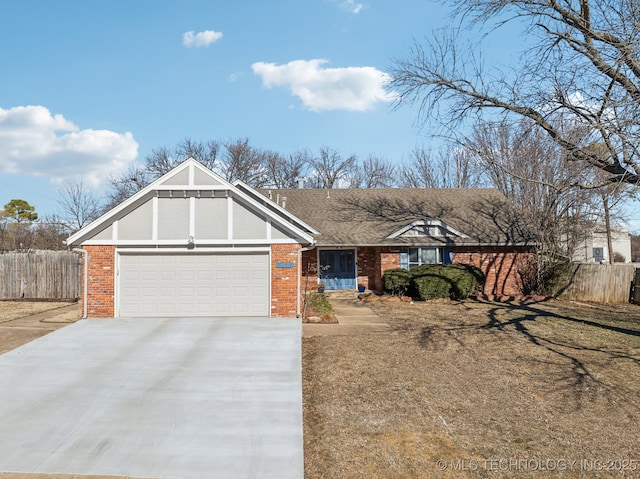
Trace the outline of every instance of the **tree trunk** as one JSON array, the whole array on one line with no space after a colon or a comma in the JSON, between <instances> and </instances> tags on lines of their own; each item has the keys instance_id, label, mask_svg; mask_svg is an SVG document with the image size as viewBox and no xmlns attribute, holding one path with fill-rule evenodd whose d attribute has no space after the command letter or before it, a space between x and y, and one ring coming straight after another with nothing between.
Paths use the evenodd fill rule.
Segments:
<instances>
[{"instance_id":1,"label":"tree trunk","mask_svg":"<svg viewBox=\"0 0 640 479\"><path fill-rule=\"evenodd\" d=\"M607 241L608 256L608 260L609 264L613 264L613 253L612 240L610 218L610 211L608 197L605 195L603 195L603 202L605 221L605 225Z\"/></svg>"}]
</instances>

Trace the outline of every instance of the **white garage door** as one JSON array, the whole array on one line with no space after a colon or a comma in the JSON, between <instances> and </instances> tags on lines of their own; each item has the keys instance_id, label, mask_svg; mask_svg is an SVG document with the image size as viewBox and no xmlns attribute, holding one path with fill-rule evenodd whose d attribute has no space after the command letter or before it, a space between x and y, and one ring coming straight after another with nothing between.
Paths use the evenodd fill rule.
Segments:
<instances>
[{"instance_id":1,"label":"white garage door","mask_svg":"<svg viewBox=\"0 0 640 479\"><path fill-rule=\"evenodd\" d=\"M123 254L119 258L119 317L128 317L249 316L269 316L269 257L267 253L243 254Z\"/></svg>"}]
</instances>

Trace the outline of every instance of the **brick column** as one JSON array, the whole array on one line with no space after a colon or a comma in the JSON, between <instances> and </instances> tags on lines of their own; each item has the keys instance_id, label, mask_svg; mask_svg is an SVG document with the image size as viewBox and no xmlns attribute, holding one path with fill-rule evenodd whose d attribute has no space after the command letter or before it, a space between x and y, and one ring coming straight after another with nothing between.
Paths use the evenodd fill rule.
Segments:
<instances>
[{"instance_id":1,"label":"brick column","mask_svg":"<svg viewBox=\"0 0 640 479\"><path fill-rule=\"evenodd\" d=\"M114 295L115 261L115 246L98 245L82 247L88 252L88 305L87 312L89 318L114 317L115 312L114 307L115 299ZM83 302L84 300L84 290L83 292Z\"/></svg>"},{"instance_id":2,"label":"brick column","mask_svg":"<svg viewBox=\"0 0 640 479\"><path fill-rule=\"evenodd\" d=\"M377 289L383 292L384 286L382 280L385 271L391 269L395 269L400 267L400 253L397 249L385 248L380 249L380 274L378 279L377 277Z\"/></svg>"},{"instance_id":3,"label":"brick column","mask_svg":"<svg viewBox=\"0 0 640 479\"><path fill-rule=\"evenodd\" d=\"M380 275L377 249L373 247L357 247L357 284L365 286L366 289L372 290L376 290L380 289Z\"/></svg>"},{"instance_id":4,"label":"brick column","mask_svg":"<svg viewBox=\"0 0 640 479\"><path fill-rule=\"evenodd\" d=\"M296 317L298 301L298 275L299 271L298 258L298 253L301 248L300 244L273 244L271 247L271 313L272 317ZM293 268L279 268L275 266L279 263L288 265L292 264Z\"/></svg>"}]
</instances>

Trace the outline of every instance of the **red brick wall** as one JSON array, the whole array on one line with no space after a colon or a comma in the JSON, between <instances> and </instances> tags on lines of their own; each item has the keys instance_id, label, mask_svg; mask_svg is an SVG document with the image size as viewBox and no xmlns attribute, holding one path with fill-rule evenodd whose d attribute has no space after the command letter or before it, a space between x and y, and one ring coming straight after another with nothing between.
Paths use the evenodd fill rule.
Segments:
<instances>
[{"instance_id":1,"label":"red brick wall","mask_svg":"<svg viewBox=\"0 0 640 479\"><path fill-rule=\"evenodd\" d=\"M301 246L297 244L287 244L283 245L271 245L271 313L273 317L295 317L297 313L298 297L298 252ZM114 301L115 246L104 246L84 246L89 255L88 274L88 317L114 317ZM294 268L276 268L276 263L293 263Z\"/></svg>"},{"instance_id":2,"label":"red brick wall","mask_svg":"<svg viewBox=\"0 0 640 479\"><path fill-rule=\"evenodd\" d=\"M471 264L481 269L487 277L483 293L490 295L501 295L514 296L522 293L519 271L521 264L527 260L530 254L516 249L511 249L499 252L489 248L468 248L455 250L454 262ZM295 317L297 313L298 299L298 252L301 247L297 243L271 246L271 295L272 299L271 310L272 317ZM88 303L87 311L89 317L114 317L115 246L84 246L89 255L88 276ZM358 283L372 290L382 290L382 274L388 269L400 267L399 253L393 248L358 248L357 256L358 266ZM315 289L317 282L317 250L302 253L302 288L304 288L305 274L310 271L309 287ZM294 268L276 268L276 263L293 263Z\"/></svg>"},{"instance_id":3,"label":"red brick wall","mask_svg":"<svg viewBox=\"0 0 640 479\"><path fill-rule=\"evenodd\" d=\"M296 317L298 302L298 253L301 248L300 244L275 244L271 246L271 313L273 317ZM294 268L277 268L276 263L293 263Z\"/></svg>"},{"instance_id":4,"label":"red brick wall","mask_svg":"<svg viewBox=\"0 0 640 479\"><path fill-rule=\"evenodd\" d=\"M377 288L379 291L383 291L384 287L382 283L382 277L385 271L396 268L400 268L400 253L398 248L384 248L380 250L380 277L379 284Z\"/></svg>"},{"instance_id":5,"label":"red brick wall","mask_svg":"<svg viewBox=\"0 0 640 479\"><path fill-rule=\"evenodd\" d=\"M364 284L369 289L375 291L383 291L382 276L386 270L400 267L400 257L398 247L363 247L358 249L358 284Z\"/></svg>"},{"instance_id":6,"label":"red brick wall","mask_svg":"<svg viewBox=\"0 0 640 479\"><path fill-rule=\"evenodd\" d=\"M380 281L379 255L377 253L377 249L373 247L359 247L356 252L357 270L357 285L363 285L366 289L370 289L376 290Z\"/></svg>"},{"instance_id":7,"label":"red brick wall","mask_svg":"<svg viewBox=\"0 0 640 479\"><path fill-rule=\"evenodd\" d=\"M115 246L108 246L101 245L97 246L86 246L82 247L88 252L88 282L87 315L91 318L114 317L114 285L115 263ZM84 302L84 292L81 300Z\"/></svg>"},{"instance_id":8,"label":"red brick wall","mask_svg":"<svg viewBox=\"0 0 640 479\"><path fill-rule=\"evenodd\" d=\"M302 252L301 286L302 294L305 290L305 286L309 290L315 290L318 284L318 276L317 272L318 264L318 253L317 249Z\"/></svg>"},{"instance_id":9,"label":"red brick wall","mask_svg":"<svg viewBox=\"0 0 640 479\"><path fill-rule=\"evenodd\" d=\"M487 295L508 296L517 296L522 294L522 283L520 275L520 271L525 262L530 258L531 253L514 248L507 249L500 251L487 247L483 248L476 248L456 249L454 256L454 263L470 264L482 270L486 277L483 293Z\"/></svg>"},{"instance_id":10,"label":"red brick wall","mask_svg":"<svg viewBox=\"0 0 640 479\"><path fill-rule=\"evenodd\" d=\"M368 290L378 291L382 291L382 275L387 269L400 267L398 248L384 247L358 247L356 250L357 272L357 285L364 285ZM309 290L315 290L318 283L317 267L318 249L312 249L314 250L302 252L302 289L304 292L305 284Z\"/></svg>"},{"instance_id":11,"label":"red brick wall","mask_svg":"<svg viewBox=\"0 0 640 479\"><path fill-rule=\"evenodd\" d=\"M498 251L494 248L468 248L464 249L456 249L454 256L454 263L462 263L471 264L481 269L486 276L486 281L484 289L484 294L514 296L522 294L522 286L519 272L531 253L516 248L504 249ZM400 267L400 255L397 247L369 247L367 248L358 248L358 282L362 284L366 281L367 289L383 291L382 276L386 270Z\"/></svg>"}]
</instances>

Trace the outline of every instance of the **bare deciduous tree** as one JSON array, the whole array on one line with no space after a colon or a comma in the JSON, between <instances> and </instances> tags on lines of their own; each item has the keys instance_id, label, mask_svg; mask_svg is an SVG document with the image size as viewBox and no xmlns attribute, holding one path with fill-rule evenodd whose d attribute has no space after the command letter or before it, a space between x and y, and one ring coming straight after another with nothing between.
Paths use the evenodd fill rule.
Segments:
<instances>
[{"instance_id":1,"label":"bare deciduous tree","mask_svg":"<svg viewBox=\"0 0 640 479\"><path fill-rule=\"evenodd\" d=\"M65 241L68 236L70 231L65 221L55 215L48 215L43 218L39 219L37 223L33 225L30 231L30 248L50 250L63 250L68 248Z\"/></svg>"},{"instance_id":2,"label":"bare deciduous tree","mask_svg":"<svg viewBox=\"0 0 640 479\"><path fill-rule=\"evenodd\" d=\"M269 186L280 189L285 188L294 188L298 187L298 180L305 180L309 174L310 154L305 150L300 150L286 156L272 152L268 153L266 160L266 166Z\"/></svg>"},{"instance_id":3,"label":"bare deciduous tree","mask_svg":"<svg viewBox=\"0 0 640 479\"><path fill-rule=\"evenodd\" d=\"M405 187L420 188L470 188L480 186L483 182L482 172L478 167L474 157L466 148L451 148L434 155L427 149L423 147L415 147L408 158L400 168L400 184Z\"/></svg>"},{"instance_id":4,"label":"bare deciduous tree","mask_svg":"<svg viewBox=\"0 0 640 479\"><path fill-rule=\"evenodd\" d=\"M329 189L348 185L349 181L349 177L353 174L353 170L358 160L355 155L344 157L336 150L326 147L322 147L319 152L319 156L310 158L310 165L313 170L310 180L310 187Z\"/></svg>"},{"instance_id":5,"label":"bare deciduous tree","mask_svg":"<svg viewBox=\"0 0 640 479\"><path fill-rule=\"evenodd\" d=\"M248 137L236 140L228 141L224 143L225 150L222 155L221 161L216 169L229 181L240 180L254 187L261 187L267 185L268 179L265 161L268 154L267 152L253 147L249 143Z\"/></svg>"},{"instance_id":6,"label":"bare deciduous tree","mask_svg":"<svg viewBox=\"0 0 640 479\"><path fill-rule=\"evenodd\" d=\"M98 217L101 210L101 202L97 195L92 191L85 187L82 179L74 181L68 181L62 184L58 194L57 202L61 210L61 216L60 221L65 224L71 233L74 233Z\"/></svg>"},{"instance_id":7,"label":"bare deciduous tree","mask_svg":"<svg viewBox=\"0 0 640 479\"><path fill-rule=\"evenodd\" d=\"M396 185L396 170L395 166L378 156L370 155L363 161L359 163L354 167L349 179L349 187L354 188L381 188L392 187Z\"/></svg>"},{"instance_id":8,"label":"bare deciduous tree","mask_svg":"<svg viewBox=\"0 0 640 479\"><path fill-rule=\"evenodd\" d=\"M178 143L175 148L169 149L165 147L161 147L153 150L145 159L144 166L152 178L157 178L168 172L187 158L191 157L198 161L208 168L213 170L217 165L219 152L220 148L219 143L214 141L202 142L195 141L189 138L185 138Z\"/></svg>"},{"instance_id":9,"label":"bare deciduous tree","mask_svg":"<svg viewBox=\"0 0 640 479\"><path fill-rule=\"evenodd\" d=\"M107 194L107 200L104 205L103 212L112 208L131 196L135 193L149 184L155 177L142 165L135 164L130 166L125 172L115 176L112 175L109 179L109 190Z\"/></svg>"},{"instance_id":10,"label":"bare deciduous tree","mask_svg":"<svg viewBox=\"0 0 640 479\"><path fill-rule=\"evenodd\" d=\"M145 158L143 164L133 164L125 172L115 176L110 176L108 198L104 209L110 209L143 188L156 179L169 171L187 158L192 157L210 169L215 169L218 165L219 145L216 141L199 142L186 138L178 143L175 148L160 147L152 150Z\"/></svg>"},{"instance_id":11,"label":"bare deciduous tree","mask_svg":"<svg viewBox=\"0 0 640 479\"><path fill-rule=\"evenodd\" d=\"M399 93L399 104L417 102L420 106L421 118L426 121L435 120L449 126L456 125L473 115L490 115L501 114L505 117L526 118L547 134L563 151L568 160L587 164L605 173L605 182L636 184L640 183L640 28L640 10L636 1L602 0L451 0L455 16L460 19L462 28L450 34L437 35L424 46L417 42L406 59L396 59L390 73L393 79L389 85ZM521 62L510 71L486 70L477 53L479 46L461 45L459 31L479 31L489 34L501 24L524 23L528 49ZM562 125L570 119L588 128L588 134L576 137ZM606 147L607 155L594 154L587 146L595 141ZM585 186L596 186L600 180L591 176Z\"/></svg>"},{"instance_id":12,"label":"bare deciduous tree","mask_svg":"<svg viewBox=\"0 0 640 479\"><path fill-rule=\"evenodd\" d=\"M415 147L412 151L409 157L400 168L400 178L401 186L411 188L433 188L438 186L438 182L435 165L436 161L431 151L423 147Z\"/></svg>"},{"instance_id":13,"label":"bare deciduous tree","mask_svg":"<svg viewBox=\"0 0 640 479\"><path fill-rule=\"evenodd\" d=\"M545 281L558 265L568 264L572 259L576 246L584 237L585 232L600 213L596 190L576 188L573 184L583 178L594 177L593 172L579 168L579 164L568 160L564 151L543 132L526 120L514 125L505 122L476 124L466 143L466 149L474 156L490 177L491 183L513 203L517 206L523 218L535 233L538 244L539 259L529 279L531 288L540 290Z\"/></svg>"}]
</instances>

